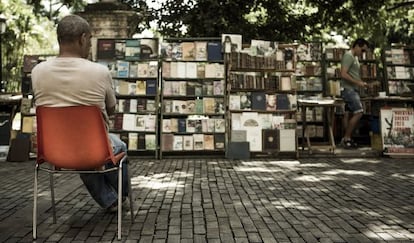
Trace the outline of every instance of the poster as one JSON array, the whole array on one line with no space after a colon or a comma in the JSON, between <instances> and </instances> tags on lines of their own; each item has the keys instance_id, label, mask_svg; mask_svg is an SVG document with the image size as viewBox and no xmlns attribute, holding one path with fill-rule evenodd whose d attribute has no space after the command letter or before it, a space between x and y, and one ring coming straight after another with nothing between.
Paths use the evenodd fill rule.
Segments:
<instances>
[{"instance_id":1,"label":"poster","mask_svg":"<svg viewBox=\"0 0 414 243\"><path fill-rule=\"evenodd\" d=\"M380 113L381 121L381 128L382 142L384 154L395 154L414 155L414 112L413 108L382 108Z\"/></svg>"}]
</instances>

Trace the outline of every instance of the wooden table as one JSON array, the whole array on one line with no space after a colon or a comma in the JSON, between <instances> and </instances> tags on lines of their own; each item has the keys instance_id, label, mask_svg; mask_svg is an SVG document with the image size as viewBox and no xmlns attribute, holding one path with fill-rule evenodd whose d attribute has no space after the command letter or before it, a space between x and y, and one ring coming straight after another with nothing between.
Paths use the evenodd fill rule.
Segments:
<instances>
[{"instance_id":1,"label":"wooden table","mask_svg":"<svg viewBox=\"0 0 414 243\"><path fill-rule=\"evenodd\" d=\"M312 154L312 147L308 132L307 131L307 127L306 110L309 108L322 107L327 114L327 118L328 138L329 140L327 145L319 145L316 147L327 147L330 152L334 154L336 146L334 137L333 132L333 127L335 112L335 107L343 106L343 102L341 100L327 99L323 99L319 100L298 100L298 105L301 109L302 123L302 149L303 151L305 146L304 143L305 137L307 145L309 154Z\"/></svg>"}]
</instances>

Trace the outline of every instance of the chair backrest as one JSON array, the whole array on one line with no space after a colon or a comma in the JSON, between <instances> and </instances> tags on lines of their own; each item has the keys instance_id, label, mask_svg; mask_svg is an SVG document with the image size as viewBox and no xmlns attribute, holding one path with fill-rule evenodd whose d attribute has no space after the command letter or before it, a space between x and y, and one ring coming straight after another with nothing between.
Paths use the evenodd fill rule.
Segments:
<instances>
[{"instance_id":1,"label":"chair backrest","mask_svg":"<svg viewBox=\"0 0 414 243\"><path fill-rule=\"evenodd\" d=\"M37 159L37 163L47 162L59 168L76 169L94 169L110 161L114 162L114 158L103 118L100 109L95 106L46 107L40 106L36 108L37 132L37 146L38 150Z\"/></svg>"}]
</instances>

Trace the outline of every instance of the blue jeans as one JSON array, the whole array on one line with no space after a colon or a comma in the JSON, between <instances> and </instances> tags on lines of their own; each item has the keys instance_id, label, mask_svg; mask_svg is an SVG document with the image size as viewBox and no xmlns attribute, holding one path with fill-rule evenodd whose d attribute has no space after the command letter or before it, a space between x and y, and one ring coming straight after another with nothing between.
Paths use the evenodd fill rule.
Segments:
<instances>
[{"instance_id":1,"label":"blue jeans","mask_svg":"<svg viewBox=\"0 0 414 243\"><path fill-rule=\"evenodd\" d=\"M346 105L346 110L348 110L352 112L353 114L363 112L363 108L361 102L359 94L353 89L344 88L346 89L342 90L341 95Z\"/></svg>"},{"instance_id":2,"label":"blue jeans","mask_svg":"<svg viewBox=\"0 0 414 243\"><path fill-rule=\"evenodd\" d=\"M118 175L118 171L112 171L112 172L100 174L80 174L80 177L93 199L103 208L108 208L117 201ZM122 141L114 134L109 134L109 138L113 148L113 153L116 154L122 152L126 152L127 150L126 144ZM124 164L122 173L123 173L123 185L122 192L124 198L128 195L128 171L127 166L128 165ZM107 164L104 167L109 168L114 167L113 163L111 162Z\"/></svg>"}]
</instances>

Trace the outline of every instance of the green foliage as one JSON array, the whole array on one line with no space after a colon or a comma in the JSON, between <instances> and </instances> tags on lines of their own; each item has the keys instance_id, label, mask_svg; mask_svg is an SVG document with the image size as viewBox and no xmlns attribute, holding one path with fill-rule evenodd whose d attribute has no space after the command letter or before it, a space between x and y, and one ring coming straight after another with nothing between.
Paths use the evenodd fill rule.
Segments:
<instances>
[{"instance_id":1,"label":"green foliage","mask_svg":"<svg viewBox=\"0 0 414 243\"><path fill-rule=\"evenodd\" d=\"M150 23L155 22L156 27L151 27L164 37L198 37L219 36L223 33L242 34L244 42L248 42L252 39L276 40L282 42L319 40L326 41L332 40L334 34L341 35L349 42L357 37L363 37L367 39L378 49L393 43L403 43L414 44L414 1L396 0L286 0L282 1L262 0L245 1L241 0L117 0L128 5L143 16L143 21L136 26L130 26L138 32L150 27ZM13 84L20 83L23 54L52 54L57 52L54 26L64 9L74 12L83 10L88 0L15 0L0 2L0 12L7 17L7 31L2 36L2 69L3 79L8 80L10 84L9 91L17 91L18 87Z\"/></svg>"}]
</instances>

